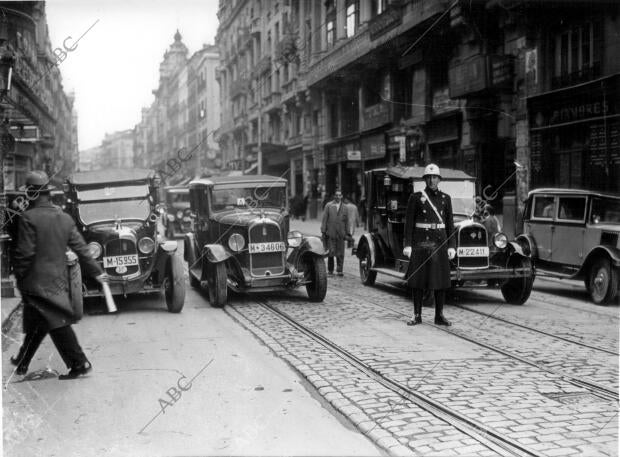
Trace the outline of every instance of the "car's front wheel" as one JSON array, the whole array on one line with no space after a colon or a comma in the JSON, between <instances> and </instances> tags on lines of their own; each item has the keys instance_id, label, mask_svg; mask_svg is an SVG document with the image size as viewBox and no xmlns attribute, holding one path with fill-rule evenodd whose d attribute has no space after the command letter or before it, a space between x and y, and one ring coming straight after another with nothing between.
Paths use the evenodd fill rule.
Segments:
<instances>
[{"instance_id":1,"label":"car's front wheel","mask_svg":"<svg viewBox=\"0 0 620 457\"><path fill-rule=\"evenodd\" d=\"M532 271L532 275L512 278L505 282L501 287L502 294L507 303L517 305L521 305L525 303L530 296L535 278L535 275ZM507 267L518 268L531 269L531 259L527 257L523 257L515 254L511 256Z\"/></svg>"},{"instance_id":2,"label":"car's front wheel","mask_svg":"<svg viewBox=\"0 0 620 457\"><path fill-rule=\"evenodd\" d=\"M364 285L371 286L375 283L377 272L371 270L371 255L369 247L365 242L359 249L358 255L359 257L359 265L360 279Z\"/></svg>"},{"instance_id":3,"label":"car's front wheel","mask_svg":"<svg viewBox=\"0 0 620 457\"><path fill-rule=\"evenodd\" d=\"M209 299L210 302L213 307L224 307L227 301L227 271L225 262L221 262L217 263L208 263L207 280Z\"/></svg>"},{"instance_id":4,"label":"car's front wheel","mask_svg":"<svg viewBox=\"0 0 620 457\"><path fill-rule=\"evenodd\" d=\"M325 298L327 290L327 273L324 258L317 256L312 256L306 260L306 276L310 282L306 284L306 288L310 302L321 302Z\"/></svg>"},{"instance_id":5,"label":"car's front wheel","mask_svg":"<svg viewBox=\"0 0 620 457\"><path fill-rule=\"evenodd\" d=\"M185 286L183 272L183 265L181 259L176 255L172 255L167 265L165 279L164 277L163 287L166 304L168 311L172 313L180 313L184 305L185 293Z\"/></svg>"},{"instance_id":6,"label":"car's front wheel","mask_svg":"<svg viewBox=\"0 0 620 457\"><path fill-rule=\"evenodd\" d=\"M593 264L589 272L589 285L588 290L592 300L595 304L608 304L615 298L618 292L619 282L619 274L618 269L612 267L608 258L598 258Z\"/></svg>"}]
</instances>

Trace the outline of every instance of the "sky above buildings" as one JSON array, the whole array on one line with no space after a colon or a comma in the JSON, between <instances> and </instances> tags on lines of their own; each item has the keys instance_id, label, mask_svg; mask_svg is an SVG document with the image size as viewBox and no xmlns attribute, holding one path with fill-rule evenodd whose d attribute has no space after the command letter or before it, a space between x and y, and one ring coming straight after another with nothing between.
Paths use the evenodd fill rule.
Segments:
<instances>
[{"instance_id":1,"label":"sky above buildings","mask_svg":"<svg viewBox=\"0 0 620 457\"><path fill-rule=\"evenodd\" d=\"M154 98L152 91L157 88L159 77L159 66L165 51L173 41L175 32L179 30L188 49L188 57L205 43L213 44L217 28L217 0L47 0L46 11L52 49L65 47L71 50L59 65L66 92L75 91L78 119L79 150L83 150L99 145L106 133L133 128L141 120L141 108L150 105Z\"/></svg>"}]
</instances>

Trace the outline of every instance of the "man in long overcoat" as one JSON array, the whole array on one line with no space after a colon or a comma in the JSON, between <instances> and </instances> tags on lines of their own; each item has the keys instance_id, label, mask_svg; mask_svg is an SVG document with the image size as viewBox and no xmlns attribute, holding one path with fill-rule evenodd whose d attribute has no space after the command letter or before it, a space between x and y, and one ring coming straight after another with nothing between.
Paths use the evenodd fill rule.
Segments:
<instances>
[{"instance_id":1,"label":"man in long overcoat","mask_svg":"<svg viewBox=\"0 0 620 457\"><path fill-rule=\"evenodd\" d=\"M10 359L19 374L25 374L34 355L45 336L49 333L53 342L65 363L70 370L68 374L60 376L60 379L71 379L87 373L92 368L83 351L71 326L76 320L69 294L70 287L67 270L66 257L67 246L71 248L78 256L84 271L101 281L105 280L105 274L96 261L92 259L87 246L70 216L51 203L49 193L51 189L47 175L41 171L33 171L26 177L26 189L30 205L20 218L17 235L17 243L14 255L14 271L24 304L23 321L26 336L17 356Z\"/></svg>"},{"instance_id":2,"label":"man in long overcoat","mask_svg":"<svg viewBox=\"0 0 620 457\"><path fill-rule=\"evenodd\" d=\"M421 311L423 302L424 290L429 289L434 292L435 304L435 324L448 326L452 324L443 316L443 308L445 301L445 290L451 287L449 259L454 259L455 253L454 226L451 199L449 195L442 192L437 188L441 178L440 171L436 164L429 164L425 169L424 178L427 187L422 191L414 193L409 197L406 216L405 235L403 254L410 258L409 265L406 276L409 287L413 288L414 316L407 324L414 325L421 323Z\"/></svg>"},{"instance_id":3,"label":"man in long overcoat","mask_svg":"<svg viewBox=\"0 0 620 457\"><path fill-rule=\"evenodd\" d=\"M343 268L345 244L345 239L352 236L349 231L348 214L346 206L342 200L342 192L337 190L334 195L334 200L326 204L323 214L321 228L321 232L328 251L328 274L332 275L334 268L334 256L336 259L337 276L343 276Z\"/></svg>"}]
</instances>

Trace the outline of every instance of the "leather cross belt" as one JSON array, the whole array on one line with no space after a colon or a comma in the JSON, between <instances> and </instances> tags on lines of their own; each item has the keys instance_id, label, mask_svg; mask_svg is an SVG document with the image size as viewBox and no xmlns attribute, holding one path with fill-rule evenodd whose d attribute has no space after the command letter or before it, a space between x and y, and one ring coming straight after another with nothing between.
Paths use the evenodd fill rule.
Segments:
<instances>
[{"instance_id":1,"label":"leather cross belt","mask_svg":"<svg viewBox=\"0 0 620 457\"><path fill-rule=\"evenodd\" d=\"M441 223L417 223L415 224L416 228L429 229L441 229L445 228L445 224Z\"/></svg>"}]
</instances>

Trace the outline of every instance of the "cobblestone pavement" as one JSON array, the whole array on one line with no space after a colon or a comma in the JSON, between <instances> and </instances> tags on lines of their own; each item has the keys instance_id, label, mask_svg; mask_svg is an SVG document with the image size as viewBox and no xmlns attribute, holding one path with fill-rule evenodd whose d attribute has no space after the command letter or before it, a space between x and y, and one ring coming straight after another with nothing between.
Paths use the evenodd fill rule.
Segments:
<instances>
[{"instance_id":1,"label":"cobblestone pavement","mask_svg":"<svg viewBox=\"0 0 620 457\"><path fill-rule=\"evenodd\" d=\"M569 382L562 374L586 379L617 390L618 370L617 356L544 335L448 305L446 312L455 324L450 330L537 363L556 373L550 373L462 339L429 325L410 327L403 325L412 307L406 294L361 285L357 272L357 259L348 255L345 261L345 278L329 278L328 295L322 304L308 304L302 290L269 298L270 303L361 359L379 373L410 387L447 407L451 408L542 455L618 455L618 403L594 396L590 391ZM331 403L380 445L397 455L491 455L495 453L441 420L386 389L270 313L254 305L251 298L235 300L228 309L265 343L307 377ZM558 304L548 302L545 294L533 294L532 304L518 307L503 304L499 291L490 289L482 292L463 291L466 298L460 301L486 313L501 312L501 317L551 333L610 350L617 350L618 321L614 309L581 310L574 300L559 314ZM424 308L423 320L432 321L433 310ZM601 319L606 313L610 319Z\"/></svg>"}]
</instances>

